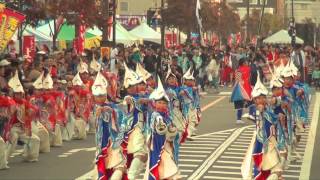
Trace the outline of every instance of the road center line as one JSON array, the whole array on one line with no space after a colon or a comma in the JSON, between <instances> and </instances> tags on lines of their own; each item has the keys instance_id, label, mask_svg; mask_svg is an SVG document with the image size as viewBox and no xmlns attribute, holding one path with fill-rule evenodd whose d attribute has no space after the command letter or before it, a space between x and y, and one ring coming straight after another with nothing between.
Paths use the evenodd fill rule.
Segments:
<instances>
[{"instance_id":1,"label":"road center line","mask_svg":"<svg viewBox=\"0 0 320 180\"><path fill-rule=\"evenodd\" d=\"M227 148L227 147L231 145L233 141L235 141L240 135L243 131L252 126L247 126L238 129L233 132L226 141L217 148L204 162L188 179L189 180L197 180L201 178L203 174L207 173L206 172L212 165L221 155Z\"/></svg>"},{"instance_id":2,"label":"road center line","mask_svg":"<svg viewBox=\"0 0 320 180\"><path fill-rule=\"evenodd\" d=\"M201 108L202 113L203 112L207 110L209 108L221 101L225 98L227 97L225 96L223 96L214 101L208 104Z\"/></svg>"},{"instance_id":3,"label":"road center line","mask_svg":"<svg viewBox=\"0 0 320 180\"><path fill-rule=\"evenodd\" d=\"M314 149L315 141L317 130L319 117L320 101L320 93L316 93L316 97L315 102L313 109L313 114L308 137L308 141L306 147L304 155L303 163L301 168L300 177L299 179L302 180L309 179L310 177L311 170L312 160Z\"/></svg>"}]
</instances>

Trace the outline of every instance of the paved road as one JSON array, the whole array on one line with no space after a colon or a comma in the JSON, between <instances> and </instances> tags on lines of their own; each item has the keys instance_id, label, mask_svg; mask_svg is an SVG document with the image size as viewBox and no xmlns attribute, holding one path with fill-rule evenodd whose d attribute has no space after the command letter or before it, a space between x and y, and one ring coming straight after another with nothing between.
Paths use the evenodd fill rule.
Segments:
<instances>
[{"instance_id":1,"label":"paved road","mask_svg":"<svg viewBox=\"0 0 320 180\"><path fill-rule=\"evenodd\" d=\"M202 121L198 128L196 140L185 143L181 148L179 159L181 172L184 179L224 179L228 180L241 179L240 168L241 164L251 140L254 129L252 122L245 120L247 124L239 125L235 124L235 112L233 109L233 105L229 103L229 98L228 93L223 93L219 95L205 95L202 99L202 103L203 114ZM10 169L5 171L0 171L0 179L7 180L30 180L28 179L37 180L47 179L64 180L74 179L81 177L80 179L87 179L91 176L89 172L93 169L93 162L95 149L94 146L94 135L89 135L87 140L76 140L69 142L65 142L63 147L59 148L53 148L50 153L40 155L39 162L33 163L24 163L19 155L19 151L14 154L14 157L10 158ZM320 158L319 160L320 142L317 141L313 153L315 154L312 162L310 179L320 179L319 170ZM286 172L285 179L293 180L299 178L304 158L294 162ZM309 132L307 131L303 134L302 141L297 151L304 157L305 147L306 145L310 146L308 139ZM315 99L313 98L313 104L309 111L311 116ZM320 125L318 124L318 133Z\"/></svg>"}]
</instances>

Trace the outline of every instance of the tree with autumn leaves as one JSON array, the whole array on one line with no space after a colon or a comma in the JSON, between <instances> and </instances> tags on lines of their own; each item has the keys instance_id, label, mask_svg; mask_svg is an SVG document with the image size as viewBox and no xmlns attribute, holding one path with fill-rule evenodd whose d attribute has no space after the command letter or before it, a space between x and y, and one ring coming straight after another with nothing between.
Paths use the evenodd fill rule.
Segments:
<instances>
[{"instance_id":1,"label":"tree with autumn leaves","mask_svg":"<svg viewBox=\"0 0 320 180\"><path fill-rule=\"evenodd\" d=\"M201 8L200 15L202 20L203 28L203 32L215 32L223 37L227 37L231 33L235 33L240 31L240 19L238 15L233 8L229 6L225 3L213 3L209 1L201 1ZM163 11L163 17L165 25L169 27L175 27L184 32L188 35L192 32L199 32L197 19L195 15L196 7L196 0L167 0L168 7Z\"/></svg>"},{"instance_id":2,"label":"tree with autumn leaves","mask_svg":"<svg viewBox=\"0 0 320 180\"><path fill-rule=\"evenodd\" d=\"M6 5L8 7L18 11L26 15L26 20L21 27L19 31L18 37L21 42L23 32L26 26L30 25L36 27L40 21L54 20L54 27L51 27L51 32L53 39L53 45L55 50L56 46L56 42L61 26L56 26L61 18L66 20L65 23L72 25L76 25L76 27L81 24L87 27L91 27L101 24L101 12L102 8L100 6L99 0L5 0L4 2Z\"/></svg>"}]
</instances>

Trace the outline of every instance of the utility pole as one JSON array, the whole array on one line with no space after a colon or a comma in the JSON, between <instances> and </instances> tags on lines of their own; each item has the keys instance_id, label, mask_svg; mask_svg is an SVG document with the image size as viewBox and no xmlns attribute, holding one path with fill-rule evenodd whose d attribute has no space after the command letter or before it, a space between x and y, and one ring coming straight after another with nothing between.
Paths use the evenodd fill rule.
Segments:
<instances>
[{"instance_id":1,"label":"utility pole","mask_svg":"<svg viewBox=\"0 0 320 180\"><path fill-rule=\"evenodd\" d=\"M113 46L115 49L116 43L116 11L117 7L116 0L112 0L113 4L113 11L112 16L113 14Z\"/></svg>"},{"instance_id":2,"label":"utility pole","mask_svg":"<svg viewBox=\"0 0 320 180\"><path fill-rule=\"evenodd\" d=\"M103 24L102 39L101 43L101 47L109 47L111 46L111 42L109 40L108 35L108 31L109 23L108 25L109 13L109 1L107 0L102 0L101 4L102 6L102 17L105 23Z\"/></svg>"},{"instance_id":3,"label":"utility pole","mask_svg":"<svg viewBox=\"0 0 320 180\"><path fill-rule=\"evenodd\" d=\"M289 33L291 37L291 43L292 47L294 47L296 42L296 32L295 25L294 10L294 4L293 0L291 0L291 15L290 30L291 32Z\"/></svg>"},{"instance_id":4,"label":"utility pole","mask_svg":"<svg viewBox=\"0 0 320 180\"><path fill-rule=\"evenodd\" d=\"M249 42L249 36L248 32L249 26L249 22L250 8L250 0L247 0L246 3L246 13L245 28L245 41L246 43Z\"/></svg>"},{"instance_id":5,"label":"utility pole","mask_svg":"<svg viewBox=\"0 0 320 180\"><path fill-rule=\"evenodd\" d=\"M165 28L163 16L164 4L164 0L161 0L161 12L160 10L161 14L161 51L164 51L165 47L165 38L164 40L165 36L164 38L165 34Z\"/></svg>"}]
</instances>

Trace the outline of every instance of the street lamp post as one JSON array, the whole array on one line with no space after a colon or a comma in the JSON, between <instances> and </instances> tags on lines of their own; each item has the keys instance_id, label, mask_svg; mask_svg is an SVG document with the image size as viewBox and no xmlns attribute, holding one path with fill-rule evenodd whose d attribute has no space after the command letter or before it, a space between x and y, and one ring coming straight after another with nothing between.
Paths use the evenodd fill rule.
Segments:
<instances>
[{"instance_id":1,"label":"street lamp post","mask_svg":"<svg viewBox=\"0 0 320 180\"><path fill-rule=\"evenodd\" d=\"M295 46L296 38L295 22L294 15L294 4L293 0L291 0L291 17L290 28L291 34L290 32L291 38L291 42L293 48Z\"/></svg>"},{"instance_id":2,"label":"street lamp post","mask_svg":"<svg viewBox=\"0 0 320 180\"><path fill-rule=\"evenodd\" d=\"M104 21L103 25L102 38L101 43L101 47L110 47L112 46L112 42L109 41L108 34L108 30L109 26L108 22L109 18L109 10L110 12L109 5L109 1L107 0L103 0L101 1L102 13L102 17Z\"/></svg>"},{"instance_id":3,"label":"street lamp post","mask_svg":"<svg viewBox=\"0 0 320 180\"><path fill-rule=\"evenodd\" d=\"M164 0L161 0L161 12L160 10L161 14L161 51L164 51L165 47L165 38L164 40L165 36L164 38L165 34L165 27L163 17L164 4Z\"/></svg>"}]
</instances>

